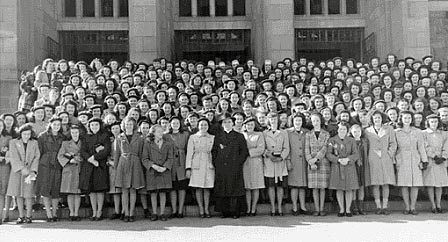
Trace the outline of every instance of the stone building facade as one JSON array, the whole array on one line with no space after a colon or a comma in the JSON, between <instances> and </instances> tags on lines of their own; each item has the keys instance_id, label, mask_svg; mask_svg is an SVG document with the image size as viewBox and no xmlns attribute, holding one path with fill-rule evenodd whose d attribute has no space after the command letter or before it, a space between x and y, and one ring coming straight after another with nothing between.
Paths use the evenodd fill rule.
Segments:
<instances>
[{"instance_id":1,"label":"stone building facade","mask_svg":"<svg viewBox=\"0 0 448 242\"><path fill-rule=\"evenodd\" d=\"M206 60L211 59L228 61L236 58L242 61L252 59L259 64L265 59L280 60L286 57L297 58L302 56L317 60L335 56L352 57L364 61L373 56L383 56L391 52L402 58L410 55L420 57L429 53L446 63L448 54L448 1L414 0L138 0L0 0L0 113L16 109L19 78L22 71L30 71L46 57L91 61L95 56L107 60L113 57L121 61L125 60L149 62L158 57L165 57L172 60L187 59Z\"/></svg>"}]
</instances>

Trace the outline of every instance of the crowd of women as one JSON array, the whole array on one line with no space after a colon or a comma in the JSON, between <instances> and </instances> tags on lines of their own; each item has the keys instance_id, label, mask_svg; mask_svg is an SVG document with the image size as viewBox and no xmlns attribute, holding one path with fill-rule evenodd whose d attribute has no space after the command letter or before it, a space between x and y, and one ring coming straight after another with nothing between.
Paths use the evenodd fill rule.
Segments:
<instances>
[{"instance_id":1,"label":"crowd of women","mask_svg":"<svg viewBox=\"0 0 448 242\"><path fill-rule=\"evenodd\" d=\"M258 200L265 191L270 202L271 216L284 216L283 205L285 194L290 194L293 215L305 214L326 217L325 201L329 191L334 192L339 206L338 217L366 214L364 203L365 192L372 191L376 207L375 214L390 215L388 202L390 186L399 186L404 204L403 213L417 215L416 204L419 191L426 191L430 201L432 213L442 213L441 203L443 188L448 186L447 162L448 154L448 95L445 72L440 62L427 55L421 60L410 57L399 59L391 53L382 61L377 56L366 63L336 57L328 61L315 62L302 57L295 61L287 58L276 63L266 59L260 68L251 60L240 64L236 59L229 64L211 61L204 63L184 60L174 63L163 58L154 60L151 64L96 60L91 63L46 59L31 72L22 74L18 112L0 115L0 215L8 222L11 201L15 201L19 212L18 224L32 222L33 203L44 202L48 222L58 221L58 204L62 199L67 202L71 221L80 221L79 210L82 198L90 198L92 221L102 221L104 200L109 197L114 205L114 214L109 218L135 222L135 209L138 198L144 210L144 216L152 221L184 217L186 192L193 191L201 219L211 217L210 200L214 201L214 209L224 217L256 216ZM308 211L305 202L307 189L311 190L314 208ZM171 214L166 214L167 195L171 206ZM147 205L150 197L151 211Z\"/></svg>"}]
</instances>

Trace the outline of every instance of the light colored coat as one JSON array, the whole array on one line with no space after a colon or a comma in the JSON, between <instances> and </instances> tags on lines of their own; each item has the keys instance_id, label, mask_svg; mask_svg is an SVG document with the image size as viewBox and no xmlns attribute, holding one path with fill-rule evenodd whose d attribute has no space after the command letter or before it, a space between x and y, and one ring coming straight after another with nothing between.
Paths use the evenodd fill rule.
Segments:
<instances>
[{"instance_id":1,"label":"light colored coat","mask_svg":"<svg viewBox=\"0 0 448 242\"><path fill-rule=\"evenodd\" d=\"M25 183L25 178L28 177L21 174L22 169L27 168L32 172L37 173L39 164L40 152L38 146L38 142L35 140L29 140L27 145L26 152L22 140L15 139L10 141L9 152L9 157L11 165L11 173L9 178L9 182L7 192L7 196L13 196L25 198L33 198L35 195L35 181L33 181L29 184Z\"/></svg>"},{"instance_id":2,"label":"light colored coat","mask_svg":"<svg viewBox=\"0 0 448 242\"><path fill-rule=\"evenodd\" d=\"M406 131L401 128L396 129L395 134L397 145L397 151L395 156L397 165L397 186L412 187L423 186L423 172L419 168L419 162L428 162L426 153L425 148L424 139L422 131L416 128L411 127L409 131Z\"/></svg>"},{"instance_id":3,"label":"light colored coat","mask_svg":"<svg viewBox=\"0 0 448 242\"><path fill-rule=\"evenodd\" d=\"M260 132L255 132L249 135L246 131L243 134L247 142L248 152L249 150L249 156L243 166L243 173L244 179L245 189L258 189L265 188L264 179L264 172L263 159L262 155L264 154L265 150L265 143L263 134Z\"/></svg>"},{"instance_id":4,"label":"light colored coat","mask_svg":"<svg viewBox=\"0 0 448 242\"><path fill-rule=\"evenodd\" d=\"M394 158L397 146L395 138L395 134L393 128L387 125L383 125L377 133L372 125L365 129L365 135L368 140L369 148L368 156L368 160L370 168L370 185L396 185L396 180L394 170L394 162L393 158Z\"/></svg>"},{"instance_id":5,"label":"light colored coat","mask_svg":"<svg viewBox=\"0 0 448 242\"><path fill-rule=\"evenodd\" d=\"M447 174L448 161L446 160L440 164L436 164L434 160L434 156L442 157L448 160L448 132L439 130L434 131L430 129L426 129L423 133L425 142L425 148L429 163L427 169L423 171L423 180L424 186L433 187L444 187L448 186L448 172Z\"/></svg>"},{"instance_id":6,"label":"light colored coat","mask_svg":"<svg viewBox=\"0 0 448 242\"><path fill-rule=\"evenodd\" d=\"M276 182L278 181L283 181L282 177L288 175L286 160L288 158L290 150L288 133L284 130L277 130L274 134L271 130L267 130L263 132L266 146L265 154L272 152L279 153L283 161L274 162L268 157L265 155L264 160L264 176L270 178L274 178Z\"/></svg>"},{"instance_id":7,"label":"light colored coat","mask_svg":"<svg viewBox=\"0 0 448 242\"><path fill-rule=\"evenodd\" d=\"M214 136L209 134L203 135L197 133L190 136L187 147L186 162L185 169L191 169L191 174L189 186L193 187L204 188L213 188L215 179L215 169L212 162L212 156L211 151L213 147L214 140Z\"/></svg>"},{"instance_id":8,"label":"light colored coat","mask_svg":"<svg viewBox=\"0 0 448 242\"><path fill-rule=\"evenodd\" d=\"M72 140L68 141L63 141L57 157L59 162L63 168L62 170L61 187L60 193L77 194L81 192L79 188L79 178L81 157L80 156L81 142L76 143ZM70 163L70 160L64 156L67 153L74 154L74 159L78 161L78 163Z\"/></svg>"},{"instance_id":9,"label":"light colored coat","mask_svg":"<svg viewBox=\"0 0 448 242\"><path fill-rule=\"evenodd\" d=\"M290 149L290 153L288 159L292 168L288 172L288 185L295 187L307 187L307 168L308 164L305 158L305 136L308 131L309 130L303 129L299 132L296 131L294 127L287 130L289 139Z\"/></svg>"}]
</instances>

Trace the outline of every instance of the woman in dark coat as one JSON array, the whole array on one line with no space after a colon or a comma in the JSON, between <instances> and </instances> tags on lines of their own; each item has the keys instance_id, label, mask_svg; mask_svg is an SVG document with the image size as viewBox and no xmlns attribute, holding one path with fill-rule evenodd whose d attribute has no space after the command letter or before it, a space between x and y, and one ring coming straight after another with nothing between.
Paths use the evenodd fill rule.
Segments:
<instances>
[{"instance_id":1,"label":"woman in dark coat","mask_svg":"<svg viewBox=\"0 0 448 242\"><path fill-rule=\"evenodd\" d=\"M244 211L245 197L245 191L243 173L243 165L249 154L246 141L243 135L237 132L232 129L234 122L230 114L224 114L220 120L223 130L216 135L212 150L212 158L216 173L215 180L214 193L217 199L216 203L215 210L222 213L223 218L231 216L236 219L239 218L240 211Z\"/></svg>"},{"instance_id":2,"label":"woman in dark coat","mask_svg":"<svg viewBox=\"0 0 448 242\"><path fill-rule=\"evenodd\" d=\"M40 152L39 168L38 166L39 173L37 177L36 187L37 193L43 197L48 222L53 222L57 221L57 211L60 195L60 191L62 172L62 167L58 161L57 156L60 148L64 139L62 132L61 119L58 117L54 117L50 119L50 123L46 132L41 133L38 139L38 143Z\"/></svg>"},{"instance_id":3,"label":"woman in dark coat","mask_svg":"<svg viewBox=\"0 0 448 242\"><path fill-rule=\"evenodd\" d=\"M102 220L102 211L104 200L104 193L109 190L109 180L107 163L107 159L111 150L111 141L109 135L109 133L103 130L101 118L93 118L89 120L88 125L89 132L86 136L81 148L81 155L82 159L80 177L80 183L79 187L83 193L89 193L93 213L91 220L97 221Z\"/></svg>"}]
</instances>

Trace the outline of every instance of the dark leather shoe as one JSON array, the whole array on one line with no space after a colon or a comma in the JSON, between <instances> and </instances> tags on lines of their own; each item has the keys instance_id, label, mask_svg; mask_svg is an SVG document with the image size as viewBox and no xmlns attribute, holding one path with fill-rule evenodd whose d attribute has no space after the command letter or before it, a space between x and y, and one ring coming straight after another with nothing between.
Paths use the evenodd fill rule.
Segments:
<instances>
[{"instance_id":1,"label":"dark leather shoe","mask_svg":"<svg viewBox=\"0 0 448 242\"><path fill-rule=\"evenodd\" d=\"M120 216L122 215L115 213L108 219L113 220L120 219Z\"/></svg>"},{"instance_id":2,"label":"dark leather shoe","mask_svg":"<svg viewBox=\"0 0 448 242\"><path fill-rule=\"evenodd\" d=\"M26 217L25 219L25 223L30 224L32 223L32 218L30 217Z\"/></svg>"},{"instance_id":3,"label":"dark leather shoe","mask_svg":"<svg viewBox=\"0 0 448 242\"><path fill-rule=\"evenodd\" d=\"M158 220L158 216L154 214L152 216L151 214L150 221L157 221Z\"/></svg>"},{"instance_id":4,"label":"dark leather shoe","mask_svg":"<svg viewBox=\"0 0 448 242\"><path fill-rule=\"evenodd\" d=\"M135 222L135 217L133 216L129 216L128 218L128 222Z\"/></svg>"},{"instance_id":5,"label":"dark leather shoe","mask_svg":"<svg viewBox=\"0 0 448 242\"><path fill-rule=\"evenodd\" d=\"M390 211L386 208L385 208L383 209L382 210L382 214L386 215L390 215Z\"/></svg>"},{"instance_id":6,"label":"dark leather shoe","mask_svg":"<svg viewBox=\"0 0 448 242\"><path fill-rule=\"evenodd\" d=\"M344 217L346 215L342 212L343 213L340 212L336 215L339 217Z\"/></svg>"},{"instance_id":7,"label":"dark leather shoe","mask_svg":"<svg viewBox=\"0 0 448 242\"><path fill-rule=\"evenodd\" d=\"M351 213L346 213L345 216L349 217L353 217L353 214Z\"/></svg>"},{"instance_id":8,"label":"dark leather shoe","mask_svg":"<svg viewBox=\"0 0 448 242\"><path fill-rule=\"evenodd\" d=\"M20 217L16 220L16 224L23 224L25 222L25 218L24 217Z\"/></svg>"},{"instance_id":9,"label":"dark leather shoe","mask_svg":"<svg viewBox=\"0 0 448 242\"><path fill-rule=\"evenodd\" d=\"M418 215L418 212L414 209L409 212L413 215Z\"/></svg>"},{"instance_id":10,"label":"dark leather shoe","mask_svg":"<svg viewBox=\"0 0 448 242\"><path fill-rule=\"evenodd\" d=\"M167 217L164 215L160 215L160 220L163 221L167 221Z\"/></svg>"}]
</instances>

